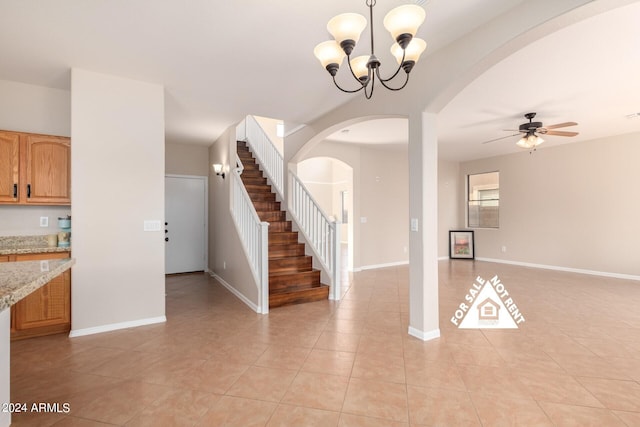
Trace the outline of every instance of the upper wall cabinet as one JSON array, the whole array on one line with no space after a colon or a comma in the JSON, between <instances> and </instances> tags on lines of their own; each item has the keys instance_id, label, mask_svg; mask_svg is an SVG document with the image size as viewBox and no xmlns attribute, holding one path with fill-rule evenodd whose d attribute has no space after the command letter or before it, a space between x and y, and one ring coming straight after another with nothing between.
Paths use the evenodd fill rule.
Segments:
<instances>
[{"instance_id":1,"label":"upper wall cabinet","mask_svg":"<svg viewBox=\"0 0 640 427\"><path fill-rule=\"evenodd\" d=\"M70 180L70 139L66 137L53 136L14 132L0 131L0 203L5 204L40 205L69 205L71 201Z\"/></svg>"},{"instance_id":2,"label":"upper wall cabinet","mask_svg":"<svg viewBox=\"0 0 640 427\"><path fill-rule=\"evenodd\" d=\"M20 161L20 135L15 133L0 131L0 203L17 203L18 199L18 189Z\"/></svg>"}]
</instances>

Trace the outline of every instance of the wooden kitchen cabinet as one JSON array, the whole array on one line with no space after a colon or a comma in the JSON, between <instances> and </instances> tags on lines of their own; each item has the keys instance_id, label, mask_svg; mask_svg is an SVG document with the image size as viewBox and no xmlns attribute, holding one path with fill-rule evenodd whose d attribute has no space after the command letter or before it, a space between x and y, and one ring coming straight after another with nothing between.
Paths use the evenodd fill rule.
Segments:
<instances>
[{"instance_id":1,"label":"wooden kitchen cabinet","mask_svg":"<svg viewBox=\"0 0 640 427\"><path fill-rule=\"evenodd\" d=\"M69 332L71 325L71 282L70 269L63 273L12 306L11 321L11 339L13 340L59 333ZM10 260L21 261L44 260L50 259L69 258L71 253L64 252L60 253L51 253L20 255L13 256Z\"/></svg>"},{"instance_id":2,"label":"wooden kitchen cabinet","mask_svg":"<svg viewBox=\"0 0 640 427\"><path fill-rule=\"evenodd\" d=\"M34 205L69 205L71 201L70 139L66 137L43 135L18 132L0 131L0 203L5 204Z\"/></svg>"},{"instance_id":3,"label":"wooden kitchen cabinet","mask_svg":"<svg viewBox=\"0 0 640 427\"><path fill-rule=\"evenodd\" d=\"M8 132L0 131L0 203L17 203L18 199L18 192L20 156L20 134L12 132Z\"/></svg>"}]
</instances>

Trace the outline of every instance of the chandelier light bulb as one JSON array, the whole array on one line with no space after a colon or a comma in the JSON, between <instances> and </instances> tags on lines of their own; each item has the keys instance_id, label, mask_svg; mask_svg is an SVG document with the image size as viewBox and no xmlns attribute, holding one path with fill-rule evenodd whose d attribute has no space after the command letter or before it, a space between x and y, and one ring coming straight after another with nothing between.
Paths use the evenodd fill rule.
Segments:
<instances>
[{"instance_id":1,"label":"chandelier light bulb","mask_svg":"<svg viewBox=\"0 0 640 427\"><path fill-rule=\"evenodd\" d=\"M427 44L425 41L419 38L412 38L412 39L404 51L404 62L411 61L417 63L422 53L426 50ZM398 43L394 43L391 48L391 54L395 57L398 64L401 65L403 61L403 50Z\"/></svg>"},{"instance_id":2,"label":"chandelier light bulb","mask_svg":"<svg viewBox=\"0 0 640 427\"><path fill-rule=\"evenodd\" d=\"M351 40L354 44L358 42L361 34L367 24L365 17L359 14L353 13L344 13L334 17L328 22L327 29L339 45L344 41Z\"/></svg>"},{"instance_id":3,"label":"chandelier light bulb","mask_svg":"<svg viewBox=\"0 0 640 427\"><path fill-rule=\"evenodd\" d=\"M314 50L314 54L319 61L325 69L331 64L337 64L338 68L341 64L345 56L344 52L335 40L323 42L317 45Z\"/></svg>"},{"instance_id":4,"label":"chandelier light bulb","mask_svg":"<svg viewBox=\"0 0 640 427\"><path fill-rule=\"evenodd\" d=\"M363 55L355 58L351 60L351 64L352 70L355 75L361 82L366 82L367 78L368 80L369 70L367 64L370 58L368 55Z\"/></svg>"},{"instance_id":5,"label":"chandelier light bulb","mask_svg":"<svg viewBox=\"0 0 640 427\"><path fill-rule=\"evenodd\" d=\"M426 13L422 7L414 4L407 4L393 9L386 15L383 22L384 26L390 33L394 41L398 41L401 45L403 44L402 40L408 38L409 40L417 33L418 29L425 19Z\"/></svg>"}]
</instances>

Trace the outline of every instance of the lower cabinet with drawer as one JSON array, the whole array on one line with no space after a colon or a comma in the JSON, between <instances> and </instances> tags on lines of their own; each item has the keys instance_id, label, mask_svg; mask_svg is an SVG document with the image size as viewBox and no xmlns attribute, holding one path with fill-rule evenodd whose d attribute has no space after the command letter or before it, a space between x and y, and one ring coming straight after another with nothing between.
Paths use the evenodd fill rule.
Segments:
<instances>
[{"instance_id":1,"label":"lower cabinet with drawer","mask_svg":"<svg viewBox=\"0 0 640 427\"><path fill-rule=\"evenodd\" d=\"M11 340L15 340L33 337L69 332L71 325L71 279L70 270L67 270L11 307ZM70 258L70 252L62 252L58 253L47 253L16 255L10 256L9 261L26 261Z\"/></svg>"}]
</instances>

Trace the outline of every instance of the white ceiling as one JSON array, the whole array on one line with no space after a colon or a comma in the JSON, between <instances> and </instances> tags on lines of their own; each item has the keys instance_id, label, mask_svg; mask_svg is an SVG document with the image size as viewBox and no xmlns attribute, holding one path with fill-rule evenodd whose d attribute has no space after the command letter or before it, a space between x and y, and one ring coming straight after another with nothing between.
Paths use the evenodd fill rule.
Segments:
<instances>
[{"instance_id":1,"label":"white ceiling","mask_svg":"<svg viewBox=\"0 0 640 427\"><path fill-rule=\"evenodd\" d=\"M333 87L329 75L312 55L315 45L330 38L325 28L328 20L337 14L350 11L368 15L365 0L286 1L223 0L67 0L1 0L0 5L0 59L0 79L69 90L71 66L165 85L166 92L166 138L167 142L210 144L228 127L250 114L281 119L288 123L306 123L356 96L344 94ZM425 5L427 20L418 34L429 42L428 52L434 51L516 5L523 0L428 0ZM382 18L392 8L412 0L380 0L374 9L377 47L376 53L384 60L393 60L387 52L391 39L382 26ZM368 37L363 34L363 41L355 53L365 53Z\"/></svg>"},{"instance_id":2,"label":"white ceiling","mask_svg":"<svg viewBox=\"0 0 640 427\"><path fill-rule=\"evenodd\" d=\"M465 160L521 151L515 144L519 137L508 138L486 144L480 142L512 134L503 129L518 129L518 125L528 121L523 117L526 112L537 112L536 120L546 125L574 121L579 125L557 130L577 131L580 135L573 137L545 136L540 149L566 143L574 143L613 135L640 131L640 118L628 119L626 115L640 111L640 1L590 18L560 30L531 44L497 64L467 87L440 112L439 119L439 152L442 158Z\"/></svg>"},{"instance_id":3,"label":"white ceiling","mask_svg":"<svg viewBox=\"0 0 640 427\"><path fill-rule=\"evenodd\" d=\"M486 144L482 142L515 134L504 129L516 129L525 122L524 113L537 112L536 120L546 125L574 121L579 125L557 130L578 131L579 135L574 137L544 136L545 142L539 149L567 143L573 143L620 134L640 131L640 117L629 119L627 115L640 112L640 1L590 18L560 30L533 43L497 64L471 83L444 108L438 116L439 156L446 159L462 161L522 151L515 144L520 137L506 138ZM385 119L361 123L349 127L349 133L337 132L327 138L338 142L371 144L387 142L399 144L406 143L408 136L406 119Z\"/></svg>"},{"instance_id":4,"label":"white ceiling","mask_svg":"<svg viewBox=\"0 0 640 427\"><path fill-rule=\"evenodd\" d=\"M333 87L328 74L311 54L316 44L329 38L324 25L335 14L350 11L368 15L364 0L285 1L151 0L32 0L0 1L0 59L0 79L69 90L69 68L76 67L162 84L166 95L166 142L210 144L226 129L248 113L281 119L288 123L307 123L356 96L344 94ZM489 70L469 86L441 112L439 126L440 152L443 157L462 160L515 151L508 139L483 146L479 142L504 135L502 129L517 127L524 113L537 110L539 119L547 124L571 120L579 122L577 140L640 130L640 118L634 121L619 117L640 110L639 85L640 1L632 5L580 23L538 41ZM526 0L429 0L424 4L428 17L418 35L428 41L426 56ZM349 133L336 136L359 142L406 143L406 121L391 119L377 124L352 126ZM412 0L380 0L374 10L376 53L385 64L393 60L387 52L388 37L380 22L389 9ZM364 34L359 48L365 53L368 37ZM549 147L561 138L547 137Z\"/></svg>"}]
</instances>

